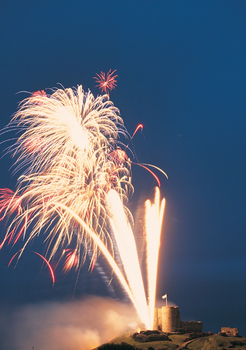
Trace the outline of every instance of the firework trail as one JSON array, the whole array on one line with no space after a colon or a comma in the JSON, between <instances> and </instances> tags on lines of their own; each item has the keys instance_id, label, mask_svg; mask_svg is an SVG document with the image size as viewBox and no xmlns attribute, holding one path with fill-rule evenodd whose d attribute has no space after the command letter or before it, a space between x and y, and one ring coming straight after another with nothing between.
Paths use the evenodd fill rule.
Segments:
<instances>
[{"instance_id":1,"label":"firework trail","mask_svg":"<svg viewBox=\"0 0 246 350\"><path fill-rule=\"evenodd\" d=\"M126 205L133 188L131 181L131 162L124 151L119 148L119 136L129 137L118 110L106 95L94 97L90 91L84 92L81 85L75 89L56 89L48 96L43 89L35 93L21 103L18 110L3 132L17 130L21 133L14 145L9 147L7 151L15 157L15 173L22 172L17 181L17 189L14 193L7 189L0 190L0 221L10 214L12 220L0 247L7 241L15 244L20 237L26 240L19 254L19 258L27 245L38 235L45 234L46 248L45 257L37 253L47 264L51 271L50 263L61 248L65 257L64 271L68 271L72 268L78 269L85 261L88 251L91 256L91 266L94 266L99 253L103 254L134 305L142 321L150 329L152 313L148 311L148 304L143 285L134 238L131 227L132 216ZM124 271L119 268L113 257L118 251ZM155 229L160 233L162 219L161 215ZM109 232L113 230L114 238ZM159 249L156 243L155 252ZM15 211L18 215L13 217Z\"/></svg>"}]
</instances>

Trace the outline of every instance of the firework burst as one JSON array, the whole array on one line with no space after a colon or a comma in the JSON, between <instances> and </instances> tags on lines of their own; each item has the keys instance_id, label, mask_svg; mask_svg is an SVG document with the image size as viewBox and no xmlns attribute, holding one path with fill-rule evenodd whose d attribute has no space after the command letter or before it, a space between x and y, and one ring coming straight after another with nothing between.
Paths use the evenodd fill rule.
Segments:
<instances>
[{"instance_id":1,"label":"firework burst","mask_svg":"<svg viewBox=\"0 0 246 350\"><path fill-rule=\"evenodd\" d=\"M102 94L103 92L109 95L109 91L110 91L116 87L116 83L117 83L116 79L117 75L113 75L116 71L115 69L112 73L111 70L111 68L106 74L103 72L99 73L101 74L96 73L96 77L94 77L94 78L98 84L98 85L95 86L100 88L99 89L101 90Z\"/></svg>"},{"instance_id":2,"label":"firework burst","mask_svg":"<svg viewBox=\"0 0 246 350\"><path fill-rule=\"evenodd\" d=\"M81 85L75 89L56 89L48 96L43 90L35 93L21 103L17 112L3 132L17 129L21 134L13 145L6 150L16 157L14 173L21 173L17 181L17 188L15 193L8 189L0 189L0 222L9 214L12 220L0 245L0 250L6 242L15 244L22 236L25 245L12 258L10 262L18 255L18 259L30 241L40 234L45 234L46 248L45 256L35 252L48 266L54 284L55 278L51 264L52 260L58 252L62 251L59 261L65 258L64 272L79 268L84 262L88 251L91 258L91 266L94 266L99 253L103 254L135 307L142 321L148 329L152 327L155 290L148 287L147 293L145 293L132 226L133 221L132 216L126 205L129 197L133 191L131 180L131 161L119 146L120 133L130 140L142 125L138 126L131 138L126 130L118 110L106 95L95 97L89 92L84 92ZM157 260L161 227L164 210L164 202L160 205L160 193L158 188L154 203L146 203L146 222L148 254L147 270L149 283L155 285ZM115 87L115 76L109 71L106 78L103 72L98 78L103 78L106 83L100 88L106 92ZM117 253L124 268L119 268L115 259ZM154 234L155 240L151 246ZM150 221L153 215L154 222Z\"/></svg>"},{"instance_id":3,"label":"firework burst","mask_svg":"<svg viewBox=\"0 0 246 350\"><path fill-rule=\"evenodd\" d=\"M126 204L128 196L132 190L130 164L126 162L117 167L109 155L115 150L119 134L127 134L118 110L105 95L96 98L89 92L85 93L80 85L77 89L56 89L50 96L43 94L34 94L29 98L23 101L19 109L7 127L8 130L17 127L22 130L22 134L14 145L8 150L18 157L15 164L16 171L23 171L18 180L17 193L1 192L2 211L18 209L18 214L9 226L6 238L13 228L25 222L25 232L28 227L33 227L25 245L46 227L48 245L49 259L53 257L59 248L69 245L72 241L75 246L75 253L82 262L86 256L86 249L92 249L92 242L85 228L81 227L60 205L68 207L81 218L90 229L97 233L101 240L110 247L110 241L107 231L107 211L105 207L106 194L112 187L119 194L122 201Z\"/></svg>"}]
</instances>

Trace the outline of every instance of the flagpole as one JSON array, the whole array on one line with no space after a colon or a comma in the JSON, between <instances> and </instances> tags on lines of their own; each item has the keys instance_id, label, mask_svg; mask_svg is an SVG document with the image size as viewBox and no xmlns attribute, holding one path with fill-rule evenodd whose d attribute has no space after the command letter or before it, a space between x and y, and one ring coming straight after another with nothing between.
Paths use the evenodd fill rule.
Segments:
<instances>
[{"instance_id":1,"label":"flagpole","mask_svg":"<svg viewBox=\"0 0 246 350\"><path fill-rule=\"evenodd\" d=\"M162 296L162 299L166 299L166 307L167 305L167 294L166 294Z\"/></svg>"}]
</instances>

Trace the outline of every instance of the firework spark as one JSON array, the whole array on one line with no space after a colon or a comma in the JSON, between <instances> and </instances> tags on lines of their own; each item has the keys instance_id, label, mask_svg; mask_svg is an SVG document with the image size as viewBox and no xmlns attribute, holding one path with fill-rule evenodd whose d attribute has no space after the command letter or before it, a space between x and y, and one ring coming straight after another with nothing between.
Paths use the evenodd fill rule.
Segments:
<instances>
[{"instance_id":1,"label":"firework spark","mask_svg":"<svg viewBox=\"0 0 246 350\"><path fill-rule=\"evenodd\" d=\"M66 272L70 271L73 267L74 268L78 267L79 261L78 256L77 256L75 251L70 249L65 249L64 252L66 255L65 263L64 266L63 271Z\"/></svg>"},{"instance_id":2,"label":"firework spark","mask_svg":"<svg viewBox=\"0 0 246 350\"><path fill-rule=\"evenodd\" d=\"M35 251L32 252L34 253L42 258L44 262L45 262L49 269L53 284L54 286L55 282L55 276L54 271L51 265L47 259L42 255L39 253ZM17 259L19 259L23 251L23 249L21 249L15 253L10 260L8 264L8 268L10 266L16 256L19 254L19 258Z\"/></svg>"},{"instance_id":3,"label":"firework spark","mask_svg":"<svg viewBox=\"0 0 246 350\"><path fill-rule=\"evenodd\" d=\"M42 258L47 265L49 269L51 276L53 284L54 286L55 282L55 275L52 267L49 262L44 256L37 252L33 251L33 252Z\"/></svg>"},{"instance_id":4,"label":"firework spark","mask_svg":"<svg viewBox=\"0 0 246 350\"><path fill-rule=\"evenodd\" d=\"M116 79L117 75L113 75L116 71L115 69L112 73L111 70L111 68L106 75L102 70L100 74L96 73L97 76L95 77L94 78L98 84L98 85L95 86L100 88L99 89L101 90L102 94L103 92L109 95L109 91L110 91L116 87L116 83L117 83Z\"/></svg>"},{"instance_id":5,"label":"firework spark","mask_svg":"<svg viewBox=\"0 0 246 350\"><path fill-rule=\"evenodd\" d=\"M7 188L3 189L0 189L0 216L2 213L2 217L0 219L1 222L5 217L7 212L8 213L11 214L15 212L16 210L18 215L21 213L21 200L20 196L15 196L13 191Z\"/></svg>"},{"instance_id":6,"label":"firework spark","mask_svg":"<svg viewBox=\"0 0 246 350\"><path fill-rule=\"evenodd\" d=\"M45 226L48 232L47 237L50 242L50 260L60 247L68 245L75 240L75 251L80 260L86 257L86 248L91 249L90 239L85 230L79 226L68 214L59 207L54 206L54 202L63 204L85 220L86 224L100 236L104 243L108 239L107 224L107 213L105 207L105 197L110 188L114 188L126 204L129 193L132 192L130 164L126 164L123 168L118 169L108 155L116 148L119 132L126 134L122 119L120 118L118 109L102 95L96 98L89 92L85 94L80 85L76 90L68 89L64 90L58 89L49 97L38 94L25 100L10 123L9 128L17 126L25 130L12 148L13 153L18 157L15 165L17 170L24 170L18 180L18 188L12 199L17 197L22 204L23 210L12 222L9 228L28 217L27 227L33 225L32 231L27 242L36 237ZM35 151L35 144L32 145L32 152L27 146L27 140L35 140L37 136L40 141L37 146L38 152ZM8 203L6 199L1 208L5 209Z\"/></svg>"},{"instance_id":7,"label":"firework spark","mask_svg":"<svg viewBox=\"0 0 246 350\"><path fill-rule=\"evenodd\" d=\"M133 220L130 212L126 206L128 199L133 190L131 182L131 161L119 146L119 134L128 135L118 110L106 95L95 98L90 92L85 93L80 85L75 89L59 89L52 91L51 95L42 92L35 93L21 103L18 111L4 131L19 129L23 132L14 145L8 149L17 159L15 163L15 173L21 172L17 182L17 191L13 192L7 189L0 190L0 212L2 220L8 213L18 212L10 224L0 247L7 241L15 244L21 236L26 240L20 252L19 257L27 245L38 235L45 234L47 250L44 256L36 252L46 263L50 270L53 283L55 279L50 262L61 249L65 258L64 272L68 271L72 268L78 269L85 261L87 252L92 252L91 265L93 267L99 253L103 254L134 305L142 321L150 329L152 322L154 302L146 301L154 298L155 292L151 292L149 286L147 298L144 289L133 232L130 224ZM156 225L151 228L148 223L150 219L146 219L146 229L156 231L155 237L159 237L164 208L159 211L159 198L157 194L153 211L150 203L147 213L155 212ZM106 79L102 72L98 78L104 78L106 83L100 88L106 92L115 87L115 77L109 70ZM124 267L122 272L113 257L118 253ZM158 256L158 241L153 249ZM147 234L147 240L151 241L151 234ZM149 283L153 282L149 277Z\"/></svg>"}]
</instances>

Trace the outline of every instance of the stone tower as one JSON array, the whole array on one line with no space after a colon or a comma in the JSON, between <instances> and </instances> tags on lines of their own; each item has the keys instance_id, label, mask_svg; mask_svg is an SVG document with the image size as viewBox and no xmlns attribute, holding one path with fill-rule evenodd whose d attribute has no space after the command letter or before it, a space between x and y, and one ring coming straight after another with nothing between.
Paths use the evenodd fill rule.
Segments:
<instances>
[{"instance_id":1,"label":"stone tower","mask_svg":"<svg viewBox=\"0 0 246 350\"><path fill-rule=\"evenodd\" d=\"M176 332L180 330L181 329L181 325L180 314L178 306L173 307L171 306L164 306L160 309L155 309L154 320L154 329L162 329L163 332Z\"/></svg>"},{"instance_id":2,"label":"stone tower","mask_svg":"<svg viewBox=\"0 0 246 350\"><path fill-rule=\"evenodd\" d=\"M178 306L172 307L174 306L164 306L160 309L155 308L154 312L154 320L153 329L156 330L162 330L162 331L167 333L178 332L202 332L202 326L203 326L201 321L189 321L181 322L179 309Z\"/></svg>"}]
</instances>

